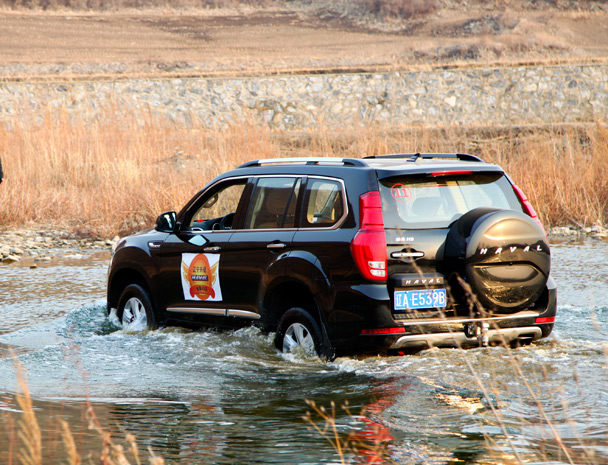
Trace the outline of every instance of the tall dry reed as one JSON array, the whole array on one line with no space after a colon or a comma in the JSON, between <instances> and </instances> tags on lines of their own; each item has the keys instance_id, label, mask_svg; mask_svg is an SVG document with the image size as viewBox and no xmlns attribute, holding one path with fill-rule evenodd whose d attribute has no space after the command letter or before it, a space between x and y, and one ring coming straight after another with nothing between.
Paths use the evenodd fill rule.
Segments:
<instances>
[{"instance_id":1,"label":"tall dry reed","mask_svg":"<svg viewBox=\"0 0 608 465\"><path fill-rule=\"evenodd\" d=\"M16 395L15 402L19 412L16 423L9 412L2 417L3 429L8 432L8 442L9 450L6 464L11 465L15 464L12 451L16 450L18 465L43 465L47 463L63 463L67 465L81 465L85 456L85 463L98 463L102 465L141 465L145 459L139 451L135 436L127 433L123 445L115 439L112 434L99 420L90 404L86 405L86 415L89 430L95 431L99 436L101 444L94 450L80 450L72 432L70 425L62 418L52 418L51 422L57 422L60 441L63 445L63 451L56 451L55 438L50 438L48 434L42 433L34 407L34 403L28 387L25 370L15 358L15 368L20 392ZM149 449L147 456L147 463L151 465L164 465L164 459ZM16 424L17 430L16 434L12 431ZM14 410L14 405L8 411ZM59 457L59 461L54 460Z\"/></svg>"},{"instance_id":2,"label":"tall dry reed","mask_svg":"<svg viewBox=\"0 0 608 465\"><path fill-rule=\"evenodd\" d=\"M584 225L605 224L608 218L608 128L601 124L580 128L547 128L532 130L489 128L444 128L440 129L369 127L338 130L319 125L317 129L304 131L278 131L250 121L238 122L220 130L177 124L153 115L124 114L117 110L109 110L104 116L92 122L76 119L63 113L48 114L39 122L24 118L9 124L0 124L0 153L5 171L5 184L0 185L0 226L42 225L77 233L109 237L130 232L152 224L156 215L165 210L178 209L197 191L215 176L249 159L285 156L341 156L358 157L370 154L425 151L470 152L502 165L528 195L545 223L550 226L572 223Z\"/></svg>"}]
</instances>

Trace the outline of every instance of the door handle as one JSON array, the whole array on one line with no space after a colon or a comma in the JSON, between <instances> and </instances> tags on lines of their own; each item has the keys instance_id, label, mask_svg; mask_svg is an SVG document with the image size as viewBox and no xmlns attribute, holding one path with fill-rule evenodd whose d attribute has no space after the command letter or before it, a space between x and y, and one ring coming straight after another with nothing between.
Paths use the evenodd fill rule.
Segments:
<instances>
[{"instance_id":1,"label":"door handle","mask_svg":"<svg viewBox=\"0 0 608 465\"><path fill-rule=\"evenodd\" d=\"M394 252L390 254L392 258L420 258L424 256L424 252Z\"/></svg>"},{"instance_id":2,"label":"door handle","mask_svg":"<svg viewBox=\"0 0 608 465\"><path fill-rule=\"evenodd\" d=\"M211 247L206 247L203 249L205 253L206 252L217 252L221 250L221 247L217 246L209 246Z\"/></svg>"},{"instance_id":3,"label":"door handle","mask_svg":"<svg viewBox=\"0 0 608 465\"><path fill-rule=\"evenodd\" d=\"M267 248L270 249L281 249L286 247L286 244L278 242L275 242L267 244Z\"/></svg>"}]
</instances>

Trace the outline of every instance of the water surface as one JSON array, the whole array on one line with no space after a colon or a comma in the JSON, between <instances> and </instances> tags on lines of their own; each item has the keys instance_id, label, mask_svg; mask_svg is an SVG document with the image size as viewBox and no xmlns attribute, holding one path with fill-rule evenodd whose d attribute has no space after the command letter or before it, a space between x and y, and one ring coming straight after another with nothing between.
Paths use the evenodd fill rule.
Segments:
<instances>
[{"instance_id":1,"label":"water surface","mask_svg":"<svg viewBox=\"0 0 608 465\"><path fill-rule=\"evenodd\" d=\"M228 332L198 331L170 328L134 333L124 332L107 321L104 299L108 253L69 254L31 270L28 262L0 267L0 401L5 426L20 416L13 396L18 390L14 357L23 365L43 434L45 463L61 463L65 456L56 418L67 418L81 451L98 451L101 443L98 433L88 428L87 406L91 406L101 424L120 442L127 431L136 435L141 451L149 448L173 464L246 463L340 463L337 452L301 418L307 411L306 398L326 407L335 402L339 430L363 442L385 441L389 460L401 463L495 463L498 457L536 463L568 463L557 437L565 444L573 461L594 452L596 464L608 462L608 382L606 347L608 332L608 243L595 240L553 244L553 276L559 287L558 317L553 335L544 341L512 351L499 347L468 350L435 349L404 357L341 358L329 363L296 355L285 356L274 351L271 337L251 328ZM5 464L19 446L7 427L0 435L0 461ZM358 459L348 454L346 461L365 462L371 455L360 454ZM339 407L347 402L352 416Z\"/></svg>"}]
</instances>

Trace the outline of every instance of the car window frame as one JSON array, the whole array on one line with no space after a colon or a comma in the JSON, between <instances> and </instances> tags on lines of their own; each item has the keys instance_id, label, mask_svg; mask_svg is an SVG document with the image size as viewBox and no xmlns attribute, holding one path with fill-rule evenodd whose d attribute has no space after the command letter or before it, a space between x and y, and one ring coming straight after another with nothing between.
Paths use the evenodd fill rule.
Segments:
<instances>
[{"instance_id":1,"label":"car window frame","mask_svg":"<svg viewBox=\"0 0 608 465\"><path fill-rule=\"evenodd\" d=\"M241 175L227 178L223 178L212 184L203 192L199 196L184 213L183 217L183 224L186 224L208 196L208 194L212 194L219 184L244 179L248 180L238 206L231 231L235 233L248 232L279 231L304 231L327 230L339 229L346 220L350 212L346 188L345 183L343 179L331 176L298 174L255 174L253 175ZM301 181L296 207L294 227L284 228L246 229L242 228L245 218L248 205L255 186L260 178L268 178L270 177L282 177L299 178ZM340 193L343 204L343 215L337 220L335 224L329 227L303 227L302 215L305 214L304 209L305 203L308 199L308 179L322 179L334 181L339 183L341 187ZM227 230L211 230L204 233L225 232ZM189 229L185 229L184 232L192 231Z\"/></svg>"}]
</instances>

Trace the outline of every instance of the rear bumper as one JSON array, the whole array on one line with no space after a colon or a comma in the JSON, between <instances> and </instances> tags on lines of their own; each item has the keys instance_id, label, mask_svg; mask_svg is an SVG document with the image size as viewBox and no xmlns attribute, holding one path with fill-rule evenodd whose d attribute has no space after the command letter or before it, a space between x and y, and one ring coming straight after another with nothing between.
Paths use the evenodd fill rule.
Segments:
<instances>
[{"instance_id":1,"label":"rear bumper","mask_svg":"<svg viewBox=\"0 0 608 465\"><path fill-rule=\"evenodd\" d=\"M423 349L429 347L462 347L478 345L480 341L472 332L475 327L485 323L487 342L491 344L509 343L517 340L526 341L534 341L549 333L555 319L557 304L557 291L554 281L550 277L547 283L547 291L540 307L511 314L494 315L486 318L463 317L417 319L406 320L393 318L391 304L386 285L378 285L356 286L359 311L349 311L348 323L334 320L330 325L330 339L339 352L347 353L380 352L397 349ZM358 323L353 324L355 315ZM340 313L346 316L345 312Z\"/></svg>"},{"instance_id":2,"label":"rear bumper","mask_svg":"<svg viewBox=\"0 0 608 465\"><path fill-rule=\"evenodd\" d=\"M420 349L432 347L465 347L478 345L479 341L477 337L469 337L464 332L457 332L420 334L400 336L388 349ZM491 344L507 344L518 340L533 341L542 338L542 332L540 328L536 326L529 326L527 327L507 328L489 329L487 332L488 342Z\"/></svg>"}]
</instances>

